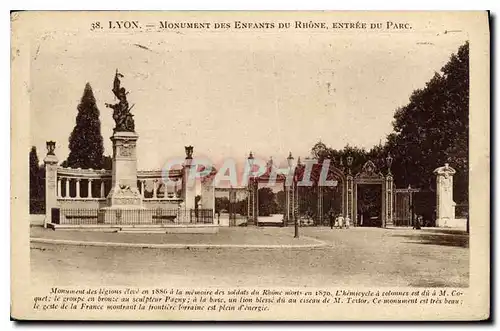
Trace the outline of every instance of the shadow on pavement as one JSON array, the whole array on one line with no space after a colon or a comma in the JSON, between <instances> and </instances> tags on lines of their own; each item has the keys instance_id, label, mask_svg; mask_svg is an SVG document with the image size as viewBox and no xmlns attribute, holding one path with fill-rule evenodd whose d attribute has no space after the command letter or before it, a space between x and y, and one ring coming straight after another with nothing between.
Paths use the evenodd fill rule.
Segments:
<instances>
[{"instance_id":1,"label":"shadow on pavement","mask_svg":"<svg viewBox=\"0 0 500 331\"><path fill-rule=\"evenodd\" d=\"M393 235L396 237L406 238L410 240L406 242L409 243L415 244L434 245L449 246L469 248L469 237L466 235L454 235L456 234L445 235L435 234L423 232L418 233L405 235Z\"/></svg>"},{"instance_id":2,"label":"shadow on pavement","mask_svg":"<svg viewBox=\"0 0 500 331\"><path fill-rule=\"evenodd\" d=\"M441 229L436 228L426 229L424 228L426 233L427 232L436 233L449 234L468 235L466 231L465 230L451 229L445 229L447 228Z\"/></svg>"},{"instance_id":3,"label":"shadow on pavement","mask_svg":"<svg viewBox=\"0 0 500 331\"><path fill-rule=\"evenodd\" d=\"M414 287L441 287L439 288L446 287L469 288L468 280L467 279L467 283L453 283L443 281L429 280L425 280L421 279L423 280L418 280L409 284L409 286Z\"/></svg>"}]
</instances>

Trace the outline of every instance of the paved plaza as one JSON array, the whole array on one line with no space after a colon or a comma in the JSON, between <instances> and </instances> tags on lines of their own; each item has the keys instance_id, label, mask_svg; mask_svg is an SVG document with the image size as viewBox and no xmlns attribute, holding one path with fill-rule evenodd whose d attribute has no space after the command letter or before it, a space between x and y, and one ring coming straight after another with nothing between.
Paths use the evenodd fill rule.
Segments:
<instances>
[{"instance_id":1,"label":"paved plaza","mask_svg":"<svg viewBox=\"0 0 500 331\"><path fill-rule=\"evenodd\" d=\"M372 228L331 229L326 227L300 227L300 239L293 239L293 227L284 228L266 227L244 227L222 228L218 234L181 235L177 234L140 234L81 231L54 231L32 226L31 231L31 269L34 283L65 285L85 284L98 286L111 285L164 285L180 287L185 286L312 286L316 287L349 286L435 286L468 287L469 263L468 235L462 231L455 231L447 229L431 229L414 230L407 228L396 228L392 229ZM126 247L104 246L105 243L127 243L144 244L144 247ZM41 243L36 240L65 241L74 244ZM85 242L98 243L93 246L84 246ZM163 248L143 248L156 245Z\"/></svg>"}]
</instances>

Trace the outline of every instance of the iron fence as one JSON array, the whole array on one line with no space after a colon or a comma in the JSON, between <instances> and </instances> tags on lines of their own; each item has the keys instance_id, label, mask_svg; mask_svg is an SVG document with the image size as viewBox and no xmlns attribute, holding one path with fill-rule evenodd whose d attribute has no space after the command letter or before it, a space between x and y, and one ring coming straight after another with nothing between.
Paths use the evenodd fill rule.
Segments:
<instances>
[{"instance_id":1,"label":"iron fence","mask_svg":"<svg viewBox=\"0 0 500 331\"><path fill-rule=\"evenodd\" d=\"M190 214L190 223L202 223L206 224L210 223L214 223L214 213L212 209L191 209L189 210Z\"/></svg>"},{"instance_id":2,"label":"iron fence","mask_svg":"<svg viewBox=\"0 0 500 331\"><path fill-rule=\"evenodd\" d=\"M178 224L209 224L213 223L213 210L209 209L164 209L160 208L152 209L79 209L53 208L51 212L52 218L52 223L57 224L80 225L98 225L102 224L117 225L129 225Z\"/></svg>"}]
</instances>

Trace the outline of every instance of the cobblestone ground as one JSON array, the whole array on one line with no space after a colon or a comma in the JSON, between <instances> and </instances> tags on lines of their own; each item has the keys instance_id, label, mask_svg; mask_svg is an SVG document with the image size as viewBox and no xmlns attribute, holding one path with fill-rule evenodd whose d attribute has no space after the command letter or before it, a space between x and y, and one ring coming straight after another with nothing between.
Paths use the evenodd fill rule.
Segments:
<instances>
[{"instance_id":1,"label":"cobblestone ground","mask_svg":"<svg viewBox=\"0 0 500 331\"><path fill-rule=\"evenodd\" d=\"M300 228L301 235L318 239L327 242L329 246L310 248L291 248L269 249L243 248L163 249L150 249L115 247L87 247L31 243L31 272L34 283L62 285L140 285L195 286L312 286L316 287L349 286L441 286L468 287L469 262L468 235L460 231L447 231L436 229L413 230L408 229L355 228L340 230L323 228ZM242 242L242 238L247 238L245 242L272 244L278 242L293 241L293 228L235 228L222 229L217 242ZM82 233L51 232L52 236L72 236L75 241ZM163 235L132 235L143 241ZM41 236L48 230L34 229L31 236ZM192 241L192 235L183 235L185 240ZM85 234L89 239L95 236Z\"/></svg>"}]
</instances>

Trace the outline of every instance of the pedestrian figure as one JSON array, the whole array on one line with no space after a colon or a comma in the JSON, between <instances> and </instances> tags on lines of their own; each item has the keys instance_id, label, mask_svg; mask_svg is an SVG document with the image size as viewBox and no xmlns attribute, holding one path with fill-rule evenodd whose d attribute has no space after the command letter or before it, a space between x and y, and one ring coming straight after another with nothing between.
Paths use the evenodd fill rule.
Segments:
<instances>
[{"instance_id":1,"label":"pedestrian figure","mask_svg":"<svg viewBox=\"0 0 500 331\"><path fill-rule=\"evenodd\" d=\"M339 219L340 215L338 215L335 219L334 227L337 228L339 227Z\"/></svg>"},{"instance_id":2,"label":"pedestrian figure","mask_svg":"<svg viewBox=\"0 0 500 331\"><path fill-rule=\"evenodd\" d=\"M345 217L344 224L345 222L345 226L348 230L350 226L350 218L348 215Z\"/></svg>"},{"instance_id":3,"label":"pedestrian figure","mask_svg":"<svg viewBox=\"0 0 500 331\"><path fill-rule=\"evenodd\" d=\"M334 226L334 219L335 217L332 209L330 209L329 213L328 211L328 215L330 227L332 230Z\"/></svg>"},{"instance_id":4,"label":"pedestrian figure","mask_svg":"<svg viewBox=\"0 0 500 331\"><path fill-rule=\"evenodd\" d=\"M338 220L339 225L338 223L338 225L340 229L342 229L344 225L344 219L342 215L339 215Z\"/></svg>"},{"instance_id":5,"label":"pedestrian figure","mask_svg":"<svg viewBox=\"0 0 500 331\"><path fill-rule=\"evenodd\" d=\"M421 228L421 224L422 216L419 216L416 218L415 219L414 229L420 230Z\"/></svg>"}]
</instances>

